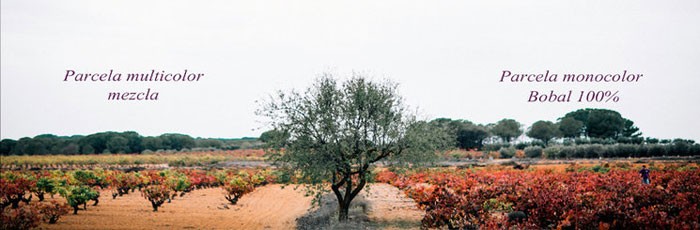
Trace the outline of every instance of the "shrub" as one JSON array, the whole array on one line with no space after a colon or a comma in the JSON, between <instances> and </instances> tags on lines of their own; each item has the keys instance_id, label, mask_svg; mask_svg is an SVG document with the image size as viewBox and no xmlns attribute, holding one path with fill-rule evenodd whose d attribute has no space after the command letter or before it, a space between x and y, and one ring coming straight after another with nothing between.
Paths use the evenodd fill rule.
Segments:
<instances>
[{"instance_id":1,"label":"shrub","mask_svg":"<svg viewBox=\"0 0 700 230\"><path fill-rule=\"evenodd\" d=\"M91 200L95 200L95 206L98 202L99 192L89 187L84 185L78 186L72 186L67 189L62 189L58 192L67 200L69 206L73 207L73 214L77 214L80 205L83 205L84 209L86 209L86 203Z\"/></svg>"},{"instance_id":2,"label":"shrub","mask_svg":"<svg viewBox=\"0 0 700 230\"><path fill-rule=\"evenodd\" d=\"M492 151L488 153L488 156L494 159L498 159L501 158L501 154L497 151Z\"/></svg>"},{"instance_id":3,"label":"shrub","mask_svg":"<svg viewBox=\"0 0 700 230\"><path fill-rule=\"evenodd\" d=\"M532 146L539 146L544 148L546 145L544 144L546 143L540 140L534 140L529 144Z\"/></svg>"},{"instance_id":4,"label":"shrub","mask_svg":"<svg viewBox=\"0 0 700 230\"><path fill-rule=\"evenodd\" d=\"M529 146L529 144L524 142L520 142L516 144L515 143L515 148L521 150L522 150Z\"/></svg>"},{"instance_id":5,"label":"shrub","mask_svg":"<svg viewBox=\"0 0 700 230\"><path fill-rule=\"evenodd\" d=\"M686 156L688 155L690 151L689 151L691 146L686 141L680 140L676 139L678 140L674 140L672 145L671 146L671 150L670 154L675 155Z\"/></svg>"},{"instance_id":6,"label":"shrub","mask_svg":"<svg viewBox=\"0 0 700 230\"><path fill-rule=\"evenodd\" d=\"M142 190L142 196L151 202L152 206L154 212L157 212L158 208L166 201L170 198L171 190L168 186L161 184L158 185L151 185Z\"/></svg>"},{"instance_id":7,"label":"shrub","mask_svg":"<svg viewBox=\"0 0 700 230\"><path fill-rule=\"evenodd\" d=\"M562 142L562 144L566 146L570 146L574 144L575 144L574 140L566 138L566 140L565 138Z\"/></svg>"},{"instance_id":8,"label":"shrub","mask_svg":"<svg viewBox=\"0 0 700 230\"><path fill-rule=\"evenodd\" d=\"M511 158L515 155L516 151L516 149L512 147L502 147L499 151L500 155L504 158Z\"/></svg>"},{"instance_id":9,"label":"shrub","mask_svg":"<svg viewBox=\"0 0 700 230\"><path fill-rule=\"evenodd\" d=\"M611 157L618 157L620 153L619 152L617 146L618 145L608 145L603 147L602 155L600 157L610 158Z\"/></svg>"},{"instance_id":10,"label":"shrub","mask_svg":"<svg viewBox=\"0 0 700 230\"><path fill-rule=\"evenodd\" d=\"M561 150L562 149L558 146L551 146L549 147L548 147L543 150L543 154L545 158L550 158L561 157L559 154Z\"/></svg>"},{"instance_id":11,"label":"shrub","mask_svg":"<svg viewBox=\"0 0 700 230\"><path fill-rule=\"evenodd\" d=\"M43 220L50 224L55 224L60 217L61 216L69 213L69 208L66 204L62 204L54 200L48 202L41 202L36 205L39 213L43 215Z\"/></svg>"},{"instance_id":12,"label":"shrub","mask_svg":"<svg viewBox=\"0 0 700 230\"><path fill-rule=\"evenodd\" d=\"M651 156L664 156L668 154L668 149L665 145L657 144L650 144L648 148L648 155Z\"/></svg>"},{"instance_id":13,"label":"shrub","mask_svg":"<svg viewBox=\"0 0 700 230\"><path fill-rule=\"evenodd\" d=\"M499 151L500 149L505 148L511 147L510 144L506 143L501 144L495 143L497 144L487 144L482 147L481 150L484 151L488 152L489 151Z\"/></svg>"},{"instance_id":14,"label":"shrub","mask_svg":"<svg viewBox=\"0 0 700 230\"><path fill-rule=\"evenodd\" d=\"M165 183L168 187L174 191L171 195L171 198L173 198L179 193L181 197L182 196L187 192L191 191L192 190L191 186L191 182L188 180L187 176L181 173L177 173L177 174L171 176L166 179Z\"/></svg>"},{"instance_id":15,"label":"shrub","mask_svg":"<svg viewBox=\"0 0 700 230\"><path fill-rule=\"evenodd\" d=\"M96 186L100 186L98 187L103 188L107 186L108 184L104 175L99 175L95 172L103 172L102 170L98 171L78 170L73 172L73 177L83 185L86 185L91 187Z\"/></svg>"},{"instance_id":16,"label":"shrub","mask_svg":"<svg viewBox=\"0 0 700 230\"><path fill-rule=\"evenodd\" d=\"M615 146L616 148L617 157L639 157L643 154L640 154L640 145L634 144L619 144Z\"/></svg>"},{"instance_id":17,"label":"shrub","mask_svg":"<svg viewBox=\"0 0 700 230\"><path fill-rule=\"evenodd\" d=\"M543 151L542 147L538 146L529 146L531 147L526 147L524 150L526 156L530 158L538 158L542 156L543 152Z\"/></svg>"},{"instance_id":18,"label":"shrub","mask_svg":"<svg viewBox=\"0 0 700 230\"><path fill-rule=\"evenodd\" d=\"M456 149L454 150L450 150L446 151L444 155L449 157L454 160L458 160L460 159L467 158L468 156L468 152L460 149Z\"/></svg>"},{"instance_id":19,"label":"shrub","mask_svg":"<svg viewBox=\"0 0 700 230\"><path fill-rule=\"evenodd\" d=\"M45 198L45 194L49 194L53 196L55 193L56 186L55 185L55 181L52 179L44 177L39 177L36 182L36 186L33 189L39 200L39 201L43 201Z\"/></svg>"},{"instance_id":20,"label":"shrub","mask_svg":"<svg viewBox=\"0 0 700 230\"><path fill-rule=\"evenodd\" d=\"M110 182L111 186L114 190L112 195L114 199L118 196L121 196L125 194L128 194L130 190L133 190L139 186L141 182L141 177L140 179L136 173L132 173L117 172L112 174L108 177L108 181Z\"/></svg>"},{"instance_id":21,"label":"shrub","mask_svg":"<svg viewBox=\"0 0 700 230\"><path fill-rule=\"evenodd\" d=\"M2 209L2 213L0 215L0 229L30 229L38 227L40 223L41 219L39 212L31 206L27 204L22 204L15 208L10 208Z\"/></svg>"},{"instance_id":22,"label":"shrub","mask_svg":"<svg viewBox=\"0 0 700 230\"><path fill-rule=\"evenodd\" d=\"M30 188L34 187L35 183L22 175L15 174L11 173L6 173L8 174L3 174L0 178L0 200L2 201L0 209L10 205L14 208L19 208L19 203L20 201L24 202L28 204L31 199L31 193L28 198L24 196L30 193Z\"/></svg>"},{"instance_id":23,"label":"shrub","mask_svg":"<svg viewBox=\"0 0 700 230\"><path fill-rule=\"evenodd\" d=\"M695 155L700 155L700 144L696 144L698 143L695 144L691 146L689 152L690 150L690 155L697 156Z\"/></svg>"},{"instance_id":24,"label":"shrub","mask_svg":"<svg viewBox=\"0 0 700 230\"><path fill-rule=\"evenodd\" d=\"M564 158L572 158L576 156L576 149L578 149L574 146L566 146L562 148L561 149L559 153L559 157Z\"/></svg>"},{"instance_id":25,"label":"shrub","mask_svg":"<svg viewBox=\"0 0 700 230\"><path fill-rule=\"evenodd\" d=\"M225 197L230 203L235 205L240 198L244 195L254 190L254 184L249 181L247 181L244 177L240 176L235 176L224 184L223 188L226 192Z\"/></svg>"},{"instance_id":26,"label":"shrub","mask_svg":"<svg viewBox=\"0 0 700 230\"><path fill-rule=\"evenodd\" d=\"M615 163L615 168L626 169L624 170L632 168L633 165L631 163L627 162L619 162Z\"/></svg>"},{"instance_id":27,"label":"shrub","mask_svg":"<svg viewBox=\"0 0 700 230\"><path fill-rule=\"evenodd\" d=\"M558 173L543 171L520 172L506 171L482 171L477 173L466 170L423 172L419 171L406 175L398 175L393 184L403 190L410 198L414 199L425 212L422 222L424 228L471 229L657 229L697 229L700 218L697 204L700 198L700 174L695 169L675 170L659 170L654 172L655 178L653 186L645 185L639 182L639 176L636 170L610 170L605 164L583 169L577 167L576 172Z\"/></svg>"},{"instance_id":28,"label":"shrub","mask_svg":"<svg viewBox=\"0 0 700 230\"><path fill-rule=\"evenodd\" d=\"M567 157L576 158L590 158L607 157L614 156L616 150L610 146L605 146L601 144L582 144L584 145L568 146L561 149ZM572 148L574 149L567 149Z\"/></svg>"},{"instance_id":29,"label":"shrub","mask_svg":"<svg viewBox=\"0 0 700 230\"><path fill-rule=\"evenodd\" d=\"M596 165L590 168L590 170L594 172L601 173L606 173L610 171L611 170L607 167L602 166L604 165Z\"/></svg>"}]
</instances>

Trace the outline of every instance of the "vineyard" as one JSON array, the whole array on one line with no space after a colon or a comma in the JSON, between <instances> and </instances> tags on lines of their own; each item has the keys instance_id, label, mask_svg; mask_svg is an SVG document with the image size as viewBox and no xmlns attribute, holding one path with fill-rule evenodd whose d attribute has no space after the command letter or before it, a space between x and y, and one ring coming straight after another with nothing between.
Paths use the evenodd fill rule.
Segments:
<instances>
[{"instance_id":1,"label":"vineyard","mask_svg":"<svg viewBox=\"0 0 700 230\"><path fill-rule=\"evenodd\" d=\"M61 216L71 213L75 215L88 211L88 206L96 206L100 204L100 199L117 199L130 193L139 193L143 198L143 203L151 207L155 213L159 208L196 190L211 188L220 188L221 196L225 198L231 205L235 205L243 196L253 191L257 188L275 182L276 176L273 171L266 169L234 169L205 171L201 170L184 169L152 170L137 172L128 172L113 170L103 170L46 171L23 172L7 171L0 174L0 191L2 210L2 229L26 229L36 227L43 221L49 224L53 224L60 220ZM60 195L61 199L46 199ZM111 194L102 194L107 190Z\"/></svg>"},{"instance_id":2,"label":"vineyard","mask_svg":"<svg viewBox=\"0 0 700 230\"><path fill-rule=\"evenodd\" d=\"M425 213L421 225L428 228L445 227L452 229L474 229L478 228L499 229L512 228L525 229L700 229L700 170L694 166L671 166L655 170L651 185L643 185L636 170L608 167L583 168L571 166L564 172L556 172L552 170L491 170L451 169L423 170L399 173L388 171L381 171L377 176L377 181L391 184L401 189L418 204Z\"/></svg>"},{"instance_id":3,"label":"vineyard","mask_svg":"<svg viewBox=\"0 0 700 230\"><path fill-rule=\"evenodd\" d=\"M495 165L477 168L425 168L409 170L378 168L374 173L374 183L364 196L381 200L382 205L371 209L383 210L369 221L386 221L390 215L413 221L415 215L416 224L404 225L409 228L498 229L700 229L700 170L695 163L649 163L653 172L650 185L641 184L637 166L626 162L593 165L587 164L555 165L517 169L513 166ZM52 229L124 228L126 223L133 228L151 226L161 228L229 228L233 225L243 228L293 228L295 219L311 210L311 197L304 197L302 190L281 189L280 183L296 183L296 179L271 168L194 169L170 168L171 169L133 171L96 169L90 170L45 170L3 171L0 175L0 191L2 210L2 229L28 229L38 227ZM279 217L286 220L280 224L265 222ZM397 188L402 192L390 192L380 184ZM400 194L407 199L393 198L392 194ZM239 221L247 219L248 223L231 223L226 221Z\"/></svg>"},{"instance_id":4,"label":"vineyard","mask_svg":"<svg viewBox=\"0 0 700 230\"><path fill-rule=\"evenodd\" d=\"M239 150L225 150L209 151L187 152L158 152L151 154L98 154L76 155L21 155L3 156L0 165L0 169L29 170L66 169L95 168L111 168L116 166L127 167L150 167L161 168L169 166L174 167L197 167L214 165L226 162L235 161L263 161L265 152L260 149L241 149Z\"/></svg>"}]
</instances>

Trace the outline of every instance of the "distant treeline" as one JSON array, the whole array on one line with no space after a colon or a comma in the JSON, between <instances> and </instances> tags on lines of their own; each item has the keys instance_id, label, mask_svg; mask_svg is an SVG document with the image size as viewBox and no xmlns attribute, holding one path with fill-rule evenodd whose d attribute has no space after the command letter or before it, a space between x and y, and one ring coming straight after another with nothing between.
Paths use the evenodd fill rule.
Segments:
<instances>
[{"instance_id":1,"label":"distant treeline","mask_svg":"<svg viewBox=\"0 0 700 230\"><path fill-rule=\"evenodd\" d=\"M700 145L692 140L678 138L674 139L659 139L643 136L632 120L622 117L620 113L612 110L587 108L570 112L559 118L555 122L541 120L535 122L524 130L524 125L513 119L503 119L495 123L487 124L476 124L467 120L444 118L440 118L427 122L435 131L430 134L440 135L436 138L445 149L455 148L486 151L497 151L506 156L518 149L523 150L530 146L539 146L552 155L564 157L636 156L691 155L700 155ZM261 147L267 140L294 138L273 129L262 134L259 138L224 139L218 138L195 138L182 134L167 134L145 137L133 131L123 132L104 132L83 136L60 136L45 134L31 138L27 137L17 140L5 139L0 142L0 154L5 155L127 153L137 153L161 150L218 149L229 150ZM519 141L523 135L529 137L532 141ZM620 145L616 147L599 147L607 145Z\"/></svg>"},{"instance_id":2,"label":"distant treeline","mask_svg":"<svg viewBox=\"0 0 700 230\"><path fill-rule=\"evenodd\" d=\"M44 134L33 137L25 137L18 140L4 139L0 142L0 155L20 155L75 154L116 153L140 153L146 151L169 150L218 149L229 150L245 148L254 148L262 144L255 138L227 139L217 138L194 138L188 135L180 134L165 134L158 136L142 136L136 132L130 131L125 132L103 132L92 134L85 136L78 135L72 136L58 136L51 134Z\"/></svg>"},{"instance_id":3,"label":"distant treeline","mask_svg":"<svg viewBox=\"0 0 700 230\"><path fill-rule=\"evenodd\" d=\"M527 156L567 157L571 158L614 157L637 157L675 155L685 156L692 155L700 155L700 145L691 140L678 138L674 139L659 139L648 137L643 137L639 128L635 126L632 120L622 117L620 113L612 110L587 108L570 112L559 118L555 122L542 120L534 122L526 130L524 125L513 119L503 119L495 123L487 124L476 124L467 120L444 118L435 119L426 123L435 131L425 135L440 135L434 140L440 140L438 144L443 149L457 149L477 150L487 152L499 152L501 156L507 158L513 156L517 150L529 150ZM270 130L260 135L260 140L264 142L268 140L294 138L275 130ZM524 142L526 136L531 139Z\"/></svg>"},{"instance_id":4,"label":"distant treeline","mask_svg":"<svg viewBox=\"0 0 700 230\"><path fill-rule=\"evenodd\" d=\"M434 128L444 130L444 139L448 146L456 148L479 150L490 152L497 151L503 157L507 158L513 156L517 150L524 150L528 157L569 158L628 157L647 157L672 155L685 156L700 155L700 145L692 140L678 138L674 139L658 139L649 137L643 138L639 128L635 126L633 121L623 117L616 111L604 109L592 109L588 108L569 112L555 122L542 120L534 122L527 130L523 130L523 125L512 119L503 119L494 124L481 125L464 120L453 120L445 118L436 119L429 122ZM533 141L512 141L524 135Z\"/></svg>"}]
</instances>

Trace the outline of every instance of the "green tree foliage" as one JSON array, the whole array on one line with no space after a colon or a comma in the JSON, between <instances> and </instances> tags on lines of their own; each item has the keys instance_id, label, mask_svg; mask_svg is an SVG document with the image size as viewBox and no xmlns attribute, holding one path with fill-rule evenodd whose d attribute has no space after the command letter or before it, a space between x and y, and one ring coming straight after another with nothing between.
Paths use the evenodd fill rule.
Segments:
<instances>
[{"instance_id":1,"label":"green tree foliage","mask_svg":"<svg viewBox=\"0 0 700 230\"><path fill-rule=\"evenodd\" d=\"M78 214L79 206L82 205L85 207L86 203L91 200L96 200L99 196L99 192L87 186L83 185L77 186L71 186L67 188L60 188L58 193L65 198L69 206L73 207L73 214Z\"/></svg>"},{"instance_id":2,"label":"green tree foliage","mask_svg":"<svg viewBox=\"0 0 700 230\"><path fill-rule=\"evenodd\" d=\"M483 141L488 138L489 134L488 130L483 126L474 124L470 122L466 122L461 125L460 129L458 129L457 134L457 141L460 148L467 149L480 149L483 145Z\"/></svg>"},{"instance_id":3,"label":"green tree foliage","mask_svg":"<svg viewBox=\"0 0 700 230\"><path fill-rule=\"evenodd\" d=\"M587 108L568 113L562 118L562 120L568 117L581 121L584 125L583 130L587 137L596 138L615 138L622 135L625 125L625 119L617 112L612 110Z\"/></svg>"},{"instance_id":4,"label":"green tree foliage","mask_svg":"<svg viewBox=\"0 0 700 230\"><path fill-rule=\"evenodd\" d=\"M527 136L536 139L543 141L547 145L549 141L559 135L559 127L554 123L550 121L541 121L534 122L529 131L527 132Z\"/></svg>"},{"instance_id":5,"label":"green tree foliage","mask_svg":"<svg viewBox=\"0 0 700 230\"><path fill-rule=\"evenodd\" d=\"M543 148L539 146L528 146L530 147L526 147L524 150L525 155L530 158L540 158L543 154Z\"/></svg>"},{"instance_id":6,"label":"green tree foliage","mask_svg":"<svg viewBox=\"0 0 700 230\"><path fill-rule=\"evenodd\" d=\"M162 149L166 149L166 147L163 143L163 139L162 139L158 137L144 137L142 141L143 147L146 149L151 150L153 151Z\"/></svg>"},{"instance_id":7,"label":"green tree foliage","mask_svg":"<svg viewBox=\"0 0 700 230\"><path fill-rule=\"evenodd\" d=\"M214 148L219 149L223 147L223 143L221 140L213 139L207 139L197 138L196 140L195 138L196 147L201 148Z\"/></svg>"},{"instance_id":8,"label":"green tree foliage","mask_svg":"<svg viewBox=\"0 0 700 230\"><path fill-rule=\"evenodd\" d=\"M458 147L457 138L457 132L461 124L461 120L452 120L448 118L438 118L427 123L434 128L433 129L441 131L439 137L444 144L451 147Z\"/></svg>"},{"instance_id":9,"label":"green tree foliage","mask_svg":"<svg viewBox=\"0 0 700 230\"><path fill-rule=\"evenodd\" d=\"M271 145L282 146L286 144L290 137L289 133L284 132L279 130L273 129L274 130L269 130L261 134L259 140L266 143L266 144Z\"/></svg>"},{"instance_id":10,"label":"green tree foliage","mask_svg":"<svg viewBox=\"0 0 700 230\"><path fill-rule=\"evenodd\" d=\"M41 177L36 180L36 186L32 189L34 193L38 196L39 201L43 201L45 198L45 194L49 194L53 196L56 192L56 182L51 178L45 177Z\"/></svg>"},{"instance_id":11,"label":"green tree foliage","mask_svg":"<svg viewBox=\"0 0 700 230\"><path fill-rule=\"evenodd\" d=\"M129 146L129 141L125 138L121 136L114 136L109 139L106 144L106 148L111 152L116 153L129 153L131 150Z\"/></svg>"},{"instance_id":12,"label":"green tree foliage","mask_svg":"<svg viewBox=\"0 0 700 230\"><path fill-rule=\"evenodd\" d=\"M25 137L16 141L9 139L0 140L0 154L5 155L65 154L83 154L106 153L139 153L146 149L154 151L161 149L167 149L180 150L185 148L190 149L196 147L203 147L224 148L223 141L216 139L195 139L187 135L181 134L165 134L155 137L144 137L137 133L132 131L124 132L103 132L92 134L85 136L58 136L50 134L45 134L39 135L33 138ZM231 139L229 142L251 142L256 140Z\"/></svg>"},{"instance_id":13,"label":"green tree foliage","mask_svg":"<svg viewBox=\"0 0 700 230\"><path fill-rule=\"evenodd\" d=\"M95 150L91 145L87 144L85 145L81 148L81 149L80 153L83 154L94 154L95 152Z\"/></svg>"},{"instance_id":14,"label":"green tree foliage","mask_svg":"<svg viewBox=\"0 0 700 230\"><path fill-rule=\"evenodd\" d=\"M0 141L0 155L9 155L14 148L16 147L17 143L17 141L16 140L6 139L2 139L4 140Z\"/></svg>"},{"instance_id":15,"label":"green tree foliage","mask_svg":"<svg viewBox=\"0 0 700 230\"><path fill-rule=\"evenodd\" d=\"M625 137L635 137L633 138L641 137L642 133L639 131L640 129L634 125L634 122L628 119L624 119L624 126L622 132L622 136Z\"/></svg>"},{"instance_id":16,"label":"green tree foliage","mask_svg":"<svg viewBox=\"0 0 700 230\"><path fill-rule=\"evenodd\" d=\"M289 135L287 144L274 149L270 156L277 166L292 173L311 185L309 192L316 195L316 201L327 188L328 183L339 204L339 220L344 221L348 220L348 210L350 203L365 186L371 177L373 165L380 161L395 162L400 156L407 155L417 164L435 155L433 139L421 130L430 127L416 122L412 116L408 114L397 91L397 84L390 82L372 82L358 75L340 84L331 75L327 74L315 81L313 85L302 92L279 93L263 104L258 114L270 119L273 128Z\"/></svg>"},{"instance_id":17,"label":"green tree foliage","mask_svg":"<svg viewBox=\"0 0 700 230\"><path fill-rule=\"evenodd\" d=\"M161 137L164 147L167 149L181 150L185 148L191 148L195 147L195 140L191 137L187 135L181 134L164 134L159 137L160 139Z\"/></svg>"},{"instance_id":18,"label":"green tree foliage","mask_svg":"<svg viewBox=\"0 0 700 230\"><path fill-rule=\"evenodd\" d=\"M488 138L489 134L487 128L482 125L478 125L466 120L453 120L446 118L438 118L430 122L430 125L434 127L440 134L440 138L442 141L442 145L458 147L464 149L477 149L482 147L484 139Z\"/></svg>"},{"instance_id":19,"label":"green tree foliage","mask_svg":"<svg viewBox=\"0 0 700 230\"><path fill-rule=\"evenodd\" d=\"M509 143L515 138L519 137L523 132L522 128L520 123L515 120L511 119L502 119L492 126L490 131L494 135L499 137L503 142Z\"/></svg>"},{"instance_id":20,"label":"green tree foliage","mask_svg":"<svg viewBox=\"0 0 700 230\"><path fill-rule=\"evenodd\" d=\"M583 132L584 127L584 123L582 121L578 120L573 117L565 117L560 119L558 123L559 127L560 135L561 133L562 137L569 138L575 138L580 137Z\"/></svg>"}]
</instances>

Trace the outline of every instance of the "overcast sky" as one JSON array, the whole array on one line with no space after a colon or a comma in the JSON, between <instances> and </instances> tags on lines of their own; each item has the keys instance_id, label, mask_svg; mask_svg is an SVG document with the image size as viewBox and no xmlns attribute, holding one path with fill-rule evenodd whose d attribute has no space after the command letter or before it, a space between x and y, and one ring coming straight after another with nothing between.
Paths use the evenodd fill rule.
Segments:
<instances>
[{"instance_id":1,"label":"overcast sky","mask_svg":"<svg viewBox=\"0 0 700 230\"><path fill-rule=\"evenodd\" d=\"M590 107L613 109L635 122L646 136L665 138L679 137L700 140L700 88L700 1L485 1L478 3L463 1L300 1L58 1L2 0L1 5L1 138L17 138L47 133L62 135L87 134L105 131L135 131L147 136L173 132L200 137L231 137L258 136L264 129L254 111L260 106L254 102L278 90L306 88L321 72L332 72L342 77L357 70L379 78L388 78L400 83L400 94L427 119L445 117L470 120L477 123L492 123L504 118L513 118L528 126L538 120L554 120L573 110ZM63 82L67 68L81 73L114 72L187 71L206 73L198 83ZM502 70L524 73L620 73L625 70L645 75L638 83L499 83ZM529 91L620 90L618 103L527 103ZM158 101L107 101L107 92L142 91L159 91Z\"/></svg>"}]
</instances>

